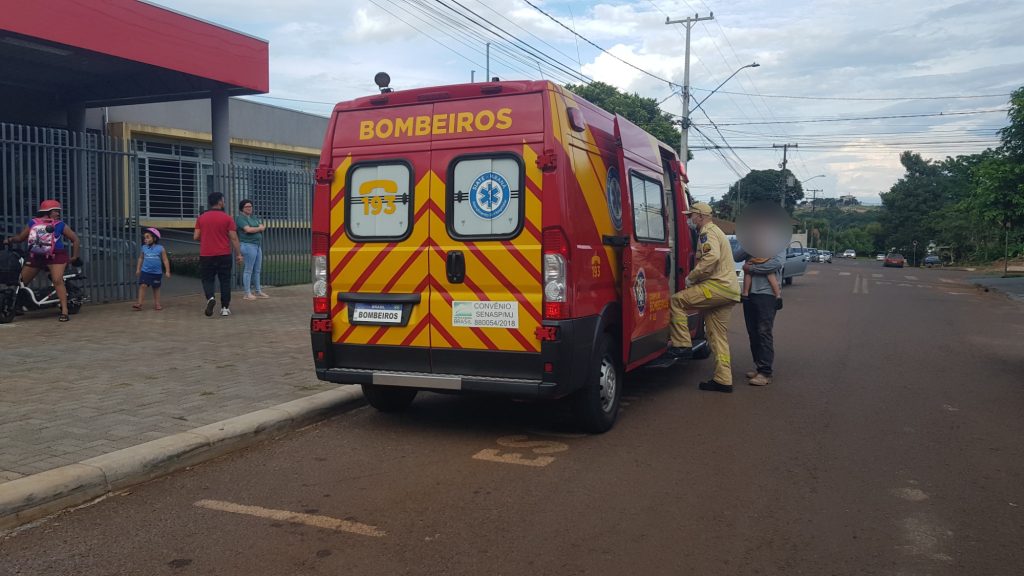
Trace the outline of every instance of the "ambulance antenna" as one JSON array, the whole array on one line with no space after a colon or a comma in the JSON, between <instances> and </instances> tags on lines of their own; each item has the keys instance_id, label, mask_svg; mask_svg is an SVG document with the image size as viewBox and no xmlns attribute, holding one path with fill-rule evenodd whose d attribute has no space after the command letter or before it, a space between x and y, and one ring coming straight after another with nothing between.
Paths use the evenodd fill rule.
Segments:
<instances>
[{"instance_id":1,"label":"ambulance antenna","mask_svg":"<svg viewBox=\"0 0 1024 576\"><path fill-rule=\"evenodd\" d=\"M379 88L381 93L389 93L393 91L389 86L391 79L389 75L385 72L378 72L374 77L374 82Z\"/></svg>"}]
</instances>

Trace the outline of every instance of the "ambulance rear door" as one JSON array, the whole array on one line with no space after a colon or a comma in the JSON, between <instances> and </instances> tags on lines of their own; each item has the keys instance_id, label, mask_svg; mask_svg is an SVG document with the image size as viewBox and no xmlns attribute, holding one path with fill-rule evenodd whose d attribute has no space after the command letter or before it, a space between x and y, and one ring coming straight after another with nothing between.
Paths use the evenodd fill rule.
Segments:
<instances>
[{"instance_id":1,"label":"ambulance rear door","mask_svg":"<svg viewBox=\"0 0 1024 576\"><path fill-rule=\"evenodd\" d=\"M542 320L541 253L541 210L542 176L537 160L543 145L543 93L538 92L435 103L435 117L450 119L433 136L431 156L432 167L430 233L435 244L430 253L431 311L431 362L435 373L496 378L540 379L542 368L537 330Z\"/></svg>"},{"instance_id":2,"label":"ambulance rear door","mask_svg":"<svg viewBox=\"0 0 1024 576\"><path fill-rule=\"evenodd\" d=\"M666 350L669 337L669 280L673 263L666 217L665 194L661 157L656 140L649 134L619 115L615 119L615 136L620 145L617 150L622 196L623 232L629 234L618 241L623 245L622 267L623 362L627 370L637 367L659 356Z\"/></svg>"},{"instance_id":3,"label":"ambulance rear door","mask_svg":"<svg viewBox=\"0 0 1024 576\"><path fill-rule=\"evenodd\" d=\"M431 118L433 107L432 103L409 106L342 112L334 141L336 169L331 203L330 278L335 346L334 365L342 368L420 372L430 372L430 289L427 252L430 245L430 220L425 216L428 208L430 180L429 130L416 132L415 117Z\"/></svg>"}]
</instances>

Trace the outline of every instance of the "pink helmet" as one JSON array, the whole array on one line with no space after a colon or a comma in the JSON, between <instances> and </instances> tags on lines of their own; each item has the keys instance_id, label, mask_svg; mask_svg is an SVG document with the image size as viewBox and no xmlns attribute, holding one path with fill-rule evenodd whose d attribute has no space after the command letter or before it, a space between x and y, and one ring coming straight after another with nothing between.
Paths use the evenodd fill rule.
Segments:
<instances>
[{"instance_id":1,"label":"pink helmet","mask_svg":"<svg viewBox=\"0 0 1024 576\"><path fill-rule=\"evenodd\" d=\"M47 199L42 201L37 212L42 213L47 213L53 210L62 210L62 206L60 202L56 200L52 199Z\"/></svg>"},{"instance_id":2,"label":"pink helmet","mask_svg":"<svg viewBox=\"0 0 1024 576\"><path fill-rule=\"evenodd\" d=\"M152 234L157 240L161 240L161 235L159 231L155 228L151 227L147 228L145 228L143 232L148 232Z\"/></svg>"}]
</instances>

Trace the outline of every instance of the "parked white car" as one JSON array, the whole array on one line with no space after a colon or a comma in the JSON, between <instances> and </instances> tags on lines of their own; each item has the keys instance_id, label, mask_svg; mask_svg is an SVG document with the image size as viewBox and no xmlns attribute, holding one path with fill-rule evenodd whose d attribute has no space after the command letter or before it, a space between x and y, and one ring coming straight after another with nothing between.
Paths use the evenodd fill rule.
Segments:
<instances>
[{"instance_id":1,"label":"parked white car","mask_svg":"<svg viewBox=\"0 0 1024 576\"><path fill-rule=\"evenodd\" d=\"M851 249L848 249L843 252L842 258L856 258L856 254L855 250Z\"/></svg>"}]
</instances>

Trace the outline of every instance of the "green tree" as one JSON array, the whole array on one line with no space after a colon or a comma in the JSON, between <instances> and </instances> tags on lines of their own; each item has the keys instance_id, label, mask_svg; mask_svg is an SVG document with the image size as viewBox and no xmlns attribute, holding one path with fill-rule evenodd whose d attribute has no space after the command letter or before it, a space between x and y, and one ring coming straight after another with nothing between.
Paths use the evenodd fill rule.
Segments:
<instances>
[{"instance_id":1,"label":"green tree","mask_svg":"<svg viewBox=\"0 0 1024 576\"><path fill-rule=\"evenodd\" d=\"M567 84L567 89L609 112L623 116L661 141L670 146L679 153L681 135L672 116L660 109L655 99L643 97L636 93L628 94L620 91L613 86L602 82L594 82L588 85ZM693 159L690 153L688 159Z\"/></svg>"},{"instance_id":2,"label":"green tree","mask_svg":"<svg viewBox=\"0 0 1024 576\"><path fill-rule=\"evenodd\" d=\"M766 170L753 170L731 186L716 206L716 212L719 217L726 219L735 219L737 206L742 207L758 201L767 201L779 204L781 190L786 187L786 209L792 213L798 201L804 197L802 186L788 169L784 171L771 169Z\"/></svg>"}]
</instances>

